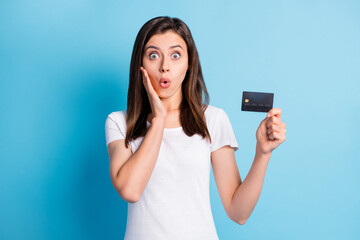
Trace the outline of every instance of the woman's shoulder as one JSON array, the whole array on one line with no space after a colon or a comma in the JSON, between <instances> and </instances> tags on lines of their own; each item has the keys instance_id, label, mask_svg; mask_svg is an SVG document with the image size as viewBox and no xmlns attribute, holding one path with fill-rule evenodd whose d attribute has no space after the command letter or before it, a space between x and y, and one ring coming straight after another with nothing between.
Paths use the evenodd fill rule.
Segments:
<instances>
[{"instance_id":1,"label":"woman's shoulder","mask_svg":"<svg viewBox=\"0 0 360 240\"><path fill-rule=\"evenodd\" d=\"M108 118L112 119L113 121L122 123L125 122L126 112L126 110L120 110L118 111L114 111L109 114L108 113Z\"/></svg>"},{"instance_id":2,"label":"woman's shoulder","mask_svg":"<svg viewBox=\"0 0 360 240\"><path fill-rule=\"evenodd\" d=\"M221 119L221 116L225 114L226 114L222 108L211 105L208 105L205 111L205 116L208 126L210 126L214 125L217 121L217 119Z\"/></svg>"},{"instance_id":3,"label":"woman's shoulder","mask_svg":"<svg viewBox=\"0 0 360 240\"><path fill-rule=\"evenodd\" d=\"M205 111L206 118L210 117L208 118L210 118L218 115L222 113L223 111L223 109L212 105L207 105L207 107Z\"/></svg>"}]
</instances>

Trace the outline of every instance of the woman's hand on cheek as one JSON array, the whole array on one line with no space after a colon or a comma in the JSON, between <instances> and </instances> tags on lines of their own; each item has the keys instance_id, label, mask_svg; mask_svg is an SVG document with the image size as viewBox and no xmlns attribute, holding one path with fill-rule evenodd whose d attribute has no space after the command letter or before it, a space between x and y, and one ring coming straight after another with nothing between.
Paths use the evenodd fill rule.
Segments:
<instances>
[{"instance_id":1,"label":"woman's hand on cheek","mask_svg":"<svg viewBox=\"0 0 360 240\"><path fill-rule=\"evenodd\" d=\"M281 108L274 108L269 111L267 116L260 124L257 130L256 135L257 142L256 149L257 153L264 154L269 154L283 142L285 141L286 137L285 138L286 132L286 124L282 122L281 117Z\"/></svg>"},{"instance_id":2,"label":"woman's hand on cheek","mask_svg":"<svg viewBox=\"0 0 360 240\"><path fill-rule=\"evenodd\" d=\"M154 117L160 117L165 118L167 114L167 112L161 100L153 87L148 74L145 68L141 67L140 68L140 69L142 73L142 77L144 86L147 92L152 111Z\"/></svg>"}]
</instances>

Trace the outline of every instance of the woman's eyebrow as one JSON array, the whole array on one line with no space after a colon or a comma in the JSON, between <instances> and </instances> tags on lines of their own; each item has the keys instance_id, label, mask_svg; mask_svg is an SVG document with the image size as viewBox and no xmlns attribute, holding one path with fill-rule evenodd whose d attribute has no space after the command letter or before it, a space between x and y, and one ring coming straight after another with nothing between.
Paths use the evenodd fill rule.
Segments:
<instances>
[{"instance_id":1,"label":"woman's eyebrow","mask_svg":"<svg viewBox=\"0 0 360 240\"><path fill-rule=\"evenodd\" d=\"M152 45L148 46L145 50L145 51L150 48L153 48L159 50L159 48L155 46ZM182 50L182 47L178 44L179 45L170 46L169 49L176 48L176 47L180 47Z\"/></svg>"}]
</instances>

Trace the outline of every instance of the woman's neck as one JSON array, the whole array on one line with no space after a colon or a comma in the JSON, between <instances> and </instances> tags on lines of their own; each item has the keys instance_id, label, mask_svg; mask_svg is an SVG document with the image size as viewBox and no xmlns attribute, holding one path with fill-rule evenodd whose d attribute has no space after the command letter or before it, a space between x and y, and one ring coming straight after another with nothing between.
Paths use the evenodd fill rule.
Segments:
<instances>
[{"instance_id":1,"label":"woman's neck","mask_svg":"<svg viewBox=\"0 0 360 240\"><path fill-rule=\"evenodd\" d=\"M180 109L180 107L182 99L182 95L181 95L177 97L174 96L169 98L160 98L164 106L164 107L167 111L168 112L178 110Z\"/></svg>"}]
</instances>

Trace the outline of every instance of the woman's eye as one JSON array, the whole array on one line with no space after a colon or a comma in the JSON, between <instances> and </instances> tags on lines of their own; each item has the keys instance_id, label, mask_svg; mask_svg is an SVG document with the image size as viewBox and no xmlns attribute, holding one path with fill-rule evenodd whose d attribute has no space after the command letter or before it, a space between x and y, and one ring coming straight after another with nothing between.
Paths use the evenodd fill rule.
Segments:
<instances>
[{"instance_id":1,"label":"woman's eye","mask_svg":"<svg viewBox=\"0 0 360 240\"><path fill-rule=\"evenodd\" d=\"M149 56L150 59L156 59L158 56L158 54L156 53L150 53ZM173 53L172 56L174 56L175 60L176 59L180 58L180 54L177 52L175 53Z\"/></svg>"},{"instance_id":2,"label":"woman's eye","mask_svg":"<svg viewBox=\"0 0 360 240\"><path fill-rule=\"evenodd\" d=\"M155 53L151 53L149 56L150 59L156 59L157 54ZM154 56L156 57L153 57Z\"/></svg>"},{"instance_id":3,"label":"woman's eye","mask_svg":"<svg viewBox=\"0 0 360 240\"><path fill-rule=\"evenodd\" d=\"M177 56L175 57L176 59L180 58L180 54L178 53L174 53L173 56Z\"/></svg>"}]
</instances>

